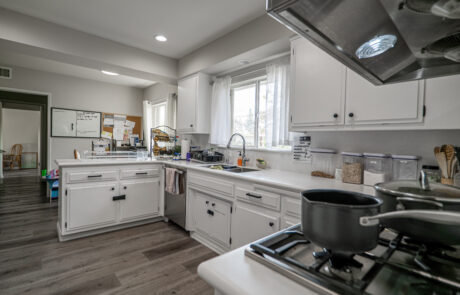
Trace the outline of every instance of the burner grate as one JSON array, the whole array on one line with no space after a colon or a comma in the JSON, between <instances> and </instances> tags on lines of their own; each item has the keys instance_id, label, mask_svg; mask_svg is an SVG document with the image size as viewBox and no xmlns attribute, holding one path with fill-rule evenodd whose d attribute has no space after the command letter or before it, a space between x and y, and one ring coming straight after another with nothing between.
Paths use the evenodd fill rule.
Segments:
<instances>
[{"instance_id":1,"label":"burner grate","mask_svg":"<svg viewBox=\"0 0 460 295\"><path fill-rule=\"evenodd\" d=\"M416 276L425 280L430 280L460 291L460 282L436 276L430 273L430 269L420 267L417 269L410 266L394 262L390 259L396 251L401 251L409 254L413 257L419 258L428 253L432 256L443 259L460 263L460 259L450 256L444 251L439 251L440 247L434 248L427 247L414 243L408 243L406 238L401 235L398 235L390 239L380 238L378 243L383 249L382 253L376 254L369 252L356 254L355 257L361 257L373 262L372 266L368 269L360 279L356 279L347 280L338 276L328 275L322 272L323 269L328 267L327 264L330 260L331 256L331 252L317 252L322 254L317 257L312 264L306 264L287 254L290 250L302 245L313 245L310 241L306 240L300 230L300 225L296 225L286 230L258 241L250 245L250 249L259 256L266 257L270 257L286 265L290 266L290 270L301 276L326 288L333 293L346 294L367 294L366 289L382 270L386 266ZM455 248L443 248L443 250L455 250Z\"/></svg>"}]
</instances>

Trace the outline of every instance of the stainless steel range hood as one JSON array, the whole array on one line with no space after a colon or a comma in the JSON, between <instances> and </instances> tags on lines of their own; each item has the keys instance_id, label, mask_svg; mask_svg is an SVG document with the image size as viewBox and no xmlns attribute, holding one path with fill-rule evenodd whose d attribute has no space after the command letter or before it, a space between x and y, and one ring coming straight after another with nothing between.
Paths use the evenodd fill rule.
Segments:
<instances>
[{"instance_id":1,"label":"stainless steel range hood","mask_svg":"<svg viewBox=\"0 0 460 295\"><path fill-rule=\"evenodd\" d=\"M267 13L292 30L309 40L376 85L456 74L460 74L460 0L267 0Z\"/></svg>"}]
</instances>

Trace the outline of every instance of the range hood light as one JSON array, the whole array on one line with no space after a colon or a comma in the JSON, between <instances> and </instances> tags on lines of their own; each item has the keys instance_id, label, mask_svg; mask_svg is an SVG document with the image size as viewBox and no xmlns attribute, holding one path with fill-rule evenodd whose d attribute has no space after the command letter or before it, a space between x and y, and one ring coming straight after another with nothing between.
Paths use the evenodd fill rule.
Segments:
<instances>
[{"instance_id":1,"label":"range hood light","mask_svg":"<svg viewBox=\"0 0 460 295\"><path fill-rule=\"evenodd\" d=\"M394 35L388 34L384 35L378 36L366 42L359 47L355 52L356 56L360 59L373 57L383 53L392 48L393 48L398 38Z\"/></svg>"}]
</instances>

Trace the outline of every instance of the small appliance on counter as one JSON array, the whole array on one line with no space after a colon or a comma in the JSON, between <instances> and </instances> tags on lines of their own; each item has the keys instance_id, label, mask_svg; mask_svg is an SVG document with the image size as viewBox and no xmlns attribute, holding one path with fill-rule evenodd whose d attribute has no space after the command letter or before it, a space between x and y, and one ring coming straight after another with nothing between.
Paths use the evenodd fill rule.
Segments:
<instances>
[{"instance_id":1,"label":"small appliance on counter","mask_svg":"<svg viewBox=\"0 0 460 295\"><path fill-rule=\"evenodd\" d=\"M223 162L224 158L224 156L222 153L209 150L202 150L200 151L192 151L191 153L191 157L192 161L196 162L205 163L214 163Z\"/></svg>"}]
</instances>

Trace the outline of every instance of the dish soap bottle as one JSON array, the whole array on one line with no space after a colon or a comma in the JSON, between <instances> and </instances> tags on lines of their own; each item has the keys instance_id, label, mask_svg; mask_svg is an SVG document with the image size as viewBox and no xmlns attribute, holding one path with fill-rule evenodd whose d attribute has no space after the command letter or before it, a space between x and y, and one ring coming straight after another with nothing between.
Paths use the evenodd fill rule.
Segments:
<instances>
[{"instance_id":1,"label":"dish soap bottle","mask_svg":"<svg viewBox=\"0 0 460 295\"><path fill-rule=\"evenodd\" d=\"M241 167L242 165L243 167L243 160L241 152L239 152L239 155L237 161L237 165Z\"/></svg>"}]
</instances>

